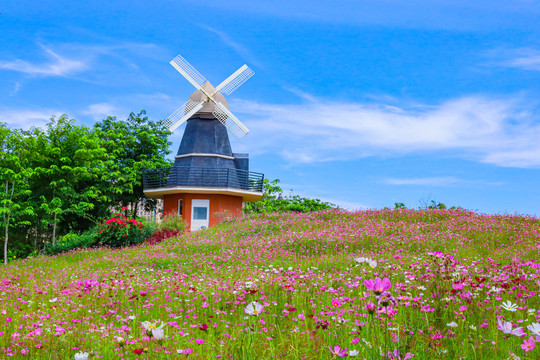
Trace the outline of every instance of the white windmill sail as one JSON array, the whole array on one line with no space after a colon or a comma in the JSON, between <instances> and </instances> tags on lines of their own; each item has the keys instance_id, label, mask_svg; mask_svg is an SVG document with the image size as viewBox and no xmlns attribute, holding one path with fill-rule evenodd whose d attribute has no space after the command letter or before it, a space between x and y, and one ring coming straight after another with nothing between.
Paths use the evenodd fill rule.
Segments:
<instances>
[{"instance_id":1,"label":"white windmill sail","mask_svg":"<svg viewBox=\"0 0 540 360\"><path fill-rule=\"evenodd\" d=\"M196 89L201 91L207 99L202 102L195 102L190 100L174 112L166 119L165 123L171 133L203 107L205 102L212 102L215 108L212 114L234 135L239 139L246 135L249 131L246 126L241 123L239 119L234 116L225 105L215 99L216 94L221 93L229 95L255 74L247 65L244 65L220 84L213 93L209 93L201 86L207 81L205 77L198 72L194 67L185 60L182 56L178 55L169 63L185 77Z\"/></svg>"}]
</instances>

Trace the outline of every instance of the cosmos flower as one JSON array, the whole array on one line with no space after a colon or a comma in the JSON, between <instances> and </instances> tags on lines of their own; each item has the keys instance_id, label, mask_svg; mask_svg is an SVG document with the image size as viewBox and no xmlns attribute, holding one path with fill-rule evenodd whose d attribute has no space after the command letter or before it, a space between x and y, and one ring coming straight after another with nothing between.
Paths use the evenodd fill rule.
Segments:
<instances>
[{"instance_id":1,"label":"cosmos flower","mask_svg":"<svg viewBox=\"0 0 540 360\"><path fill-rule=\"evenodd\" d=\"M456 327L459 325L455 322L453 321L447 324L446 325L450 327Z\"/></svg>"},{"instance_id":2,"label":"cosmos flower","mask_svg":"<svg viewBox=\"0 0 540 360\"><path fill-rule=\"evenodd\" d=\"M532 324L527 326L527 329L533 334L537 336L540 336L540 323L532 323Z\"/></svg>"},{"instance_id":3,"label":"cosmos flower","mask_svg":"<svg viewBox=\"0 0 540 360\"><path fill-rule=\"evenodd\" d=\"M75 360L87 360L89 357L89 353L83 352L79 352L75 354L74 357Z\"/></svg>"},{"instance_id":4,"label":"cosmos flower","mask_svg":"<svg viewBox=\"0 0 540 360\"><path fill-rule=\"evenodd\" d=\"M526 336L526 335L523 330L523 327L519 327L514 329L512 328L512 324L513 323L504 321L505 320L498 319L497 322L498 323L497 328L503 332L503 333L508 334L514 335L520 337Z\"/></svg>"},{"instance_id":5,"label":"cosmos flower","mask_svg":"<svg viewBox=\"0 0 540 360\"><path fill-rule=\"evenodd\" d=\"M327 348L331 351L332 355L340 357L344 357L348 356L347 352L348 348L340 348L340 346L339 345L335 345L333 349L330 347Z\"/></svg>"},{"instance_id":6,"label":"cosmos flower","mask_svg":"<svg viewBox=\"0 0 540 360\"><path fill-rule=\"evenodd\" d=\"M255 301L253 301L247 305L244 311L246 314L251 315L255 315L257 316L263 311L264 307L263 305Z\"/></svg>"},{"instance_id":7,"label":"cosmos flower","mask_svg":"<svg viewBox=\"0 0 540 360\"><path fill-rule=\"evenodd\" d=\"M164 337L164 330L161 328L157 328L159 329L152 330L152 336L157 340L162 340Z\"/></svg>"},{"instance_id":8,"label":"cosmos flower","mask_svg":"<svg viewBox=\"0 0 540 360\"><path fill-rule=\"evenodd\" d=\"M142 325L145 329L148 336L152 336L153 331L156 330L161 330L165 325L162 321L160 326L156 326L158 322L153 323L148 321L144 321L143 323L142 321Z\"/></svg>"},{"instance_id":9,"label":"cosmos flower","mask_svg":"<svg viewBox=\"0 0 540 360\"><path fill-rule=\"evenodd\" d=\"M382 279L378 277L373 280L374 279L369 279L365 280L364 285L365 285L367 289L372 290L378 295L382 293L382 292L391 288L391 283L389 279L385 278Z\"/></svg>"},{"instance_id":10,"label":"cosmos flower","mask_svg":"<svg viewBox=\"0 0 540 360\"><path fill-rule=\"evenodd\" d=\"M521 344L521 348L526 352L533 350L535 348L536 344L535 340L533 336L529 336L531 337L527 340L524 340L523 344Z\"/></svg>"},{"instance_id":11,"label":"cosmos flower","mask_svg":"<svg viewBox=\"0 0 540 360\"><path fill-rule=\"evenodd\" d=\"M384 291L375 297L378 300L379 304L385 307L389 305L390 303L395 304L396 302L395 298L393 297L389 291Z\"/></svg>"},{"instance_id":12,"label":"cosmos flower","mask_svg":"<svg viewBox=\"0 0 540 360\"><path fill-rule=\"evenodd\" d=\"M517 304L514 304L510 301L506 301L501 304L501 307L508 311L515 312L517 309Z\"/></svg>"},{"instance_id":13,"label":"cosmos flower","mask_svg":"<svg viewBox=\"0 0 540 360\"><path fill-rule=\"evenodd\" d=\"M358 355L359 354L359 350L350 350L348 354L348 355L353 357Z\"/></svg>"}]
</instances>

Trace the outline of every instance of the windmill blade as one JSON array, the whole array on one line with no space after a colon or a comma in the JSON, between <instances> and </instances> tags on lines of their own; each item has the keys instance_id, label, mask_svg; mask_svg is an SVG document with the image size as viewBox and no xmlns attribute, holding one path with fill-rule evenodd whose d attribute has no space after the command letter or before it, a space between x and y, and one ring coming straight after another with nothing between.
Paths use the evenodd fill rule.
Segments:
<instances>
[{"instance_id":1,"label":"windmill blade","mask_svg":"<svg viewBox=\"0 0 540 360\"><path fill-rule=\"evenodd\" d=\"M213 115L233 134L236 138L240 139L248 133L249 129L242 124L224 105L218 102L214 102L215 106L215 111L214 109Z\"/></svg>"},{"instance_id":2,"label":"windmill blade","mask_svg":"<svg viewBox=\"0 0 540 360\"><path fill-rule=\"evenodd\" d=\"M170 61L170 64L188 80L195 88L200 90L202 85L206 82L206 78L202 75L190 64L180 55L177 55L174 59Z\"/></svg>"},{"instance_id":3,"label":"windmill blade","mask_svg":"<svg viewBox=\"0 0 540 360\"><path fill-rule=\"evenodd\" d=\"M254 75L254 71L247 66L248 65L244 65L215 88L216 92L220 92L224 94L229 95L233 92L251 77Z\"/></svg>"},{"instance_id":4,"label":"windmill blade","mask_svg":"<svg viewBox=\"0 0 540 360\"><path fill-rule=\"evenodd\" d=\"M168 128L170 132L174 132L182 123L186 121L192 116L199 110L203 107L203 102L196 102L189 100L174 112L165 120L164 125Z\"/></svg>"}]
</instances>

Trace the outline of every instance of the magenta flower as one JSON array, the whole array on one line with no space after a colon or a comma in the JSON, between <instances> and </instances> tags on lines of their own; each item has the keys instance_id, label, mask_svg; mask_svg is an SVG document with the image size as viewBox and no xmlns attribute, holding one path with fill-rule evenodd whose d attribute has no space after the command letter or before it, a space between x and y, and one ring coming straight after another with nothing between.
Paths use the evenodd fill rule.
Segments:
<instances>
[{"instance_id":1,"label":"magenta flower","mask_svg":"<svg viewBox=\"0 0 540 360\"><path fill-rule=\"evenodd\" d=\"M503 332L503 333L508 334L514 335L520 337L526 336L526 335L523 330L523 327L519 327L514 329L512 328L512 324L513 323L504 321L505 320L498 319L497 322L498 323L497 328Z\"/></svg>"},{"instance_id":2,"label":"magenta flower","mask_svg":"<svg viewBox=\"0 0 540 360\"><path fill-rule=\"evenodd\" d=\"M365 280L364 285L365 285L367 289L372 290L374 291L376 295L378 295L382 293L382 292L391 288L391 283L389 279L387 278L382 279L378 277L374 279L375 280L371 279Z\"/></svg>"},{"instance_id":3,"label":"magenta flower","mask_svg":"<svg viewBox=\"0 0 540 360\"><path fill-rule=\"evenodd\" d=\"M348 348L343 348L342 350L339 345L335 345L333 349L330 347L327 348L331 351L332 355L340 357L346 357L348 356L347 352Z\"/></svg>"},{"instance_id":4,"label":"magenta flower","mask_svg":"<svg viewBox=\"0 0 540 360\"><path fill-rule=\"evenodd\" d=\"M531 337L527 340L524 340L523 344L521 344L521 348L526 352L530 351L534 349L536 345L535 344L535 340L533 336L529 336Z\"/></svg>"}]
</instances>

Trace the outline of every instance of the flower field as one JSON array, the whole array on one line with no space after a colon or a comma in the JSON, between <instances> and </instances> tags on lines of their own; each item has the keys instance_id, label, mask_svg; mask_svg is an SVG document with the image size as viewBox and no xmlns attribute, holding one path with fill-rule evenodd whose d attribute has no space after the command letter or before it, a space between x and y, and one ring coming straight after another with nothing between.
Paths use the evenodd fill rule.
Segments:
<instances>
[{"instance_id":1,"label":"flower field","mask_svg":"<svg viewBox=\"0 0 540 360\"><path fill-rule=\"evenodd\" d=\"M239 359L329 359L341 357L366 359L540 359L540 219L514 215L482 215L460 210L400 210L348 212L336 210L303 214L263 215L225 223L217 227L156 244L120 249L80 250L61 255L16 261L0 269L0 359Z\"/></svg>"}]
</instances>

